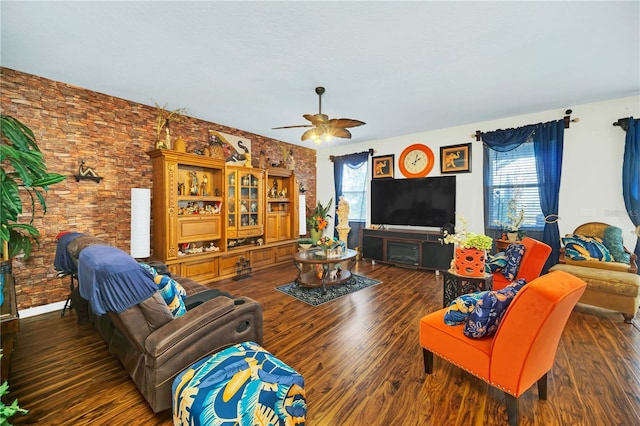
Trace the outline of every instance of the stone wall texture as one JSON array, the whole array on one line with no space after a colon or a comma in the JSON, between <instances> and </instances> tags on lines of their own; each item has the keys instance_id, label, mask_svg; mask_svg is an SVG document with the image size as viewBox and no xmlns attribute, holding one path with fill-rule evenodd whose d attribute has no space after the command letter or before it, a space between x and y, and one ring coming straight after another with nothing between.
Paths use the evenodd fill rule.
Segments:
<instances>
[{"instance_id":1,"label":"stone wall texture","mask_svg":"<svg viewBox=\"0 0 640 426\"><path fill-rule=\"evenodd\" d=\"M129 251L130 225L130 188L152 188L152 167L147 152L155 148L157 108L129 101L40 77L0 67L0 107L2 114L16 117L33 131L50 172L69 175L65 181L50 187L46 196L47 206L46 215L38 205L34 224L41 233L40 247L35 247L29 259L13 259L13 271L15 276L18 308L23 309L66 300L69 292L69 278L58 278L53 266L57 234L63 231L82 232L102 238L125 251ZM296 162L296 176L307 189L307 206L315 206L316 170L316 151L222 125L197 119L186 115L171 124L171 137L183 136L189 152L203 148L207 143L209 129L251 139L252 157L255 164L261 151L274 162L280 162L283 150L292 151ZM82 160L103 178L100 184L90 180L75 181L74 177ZM25 194L24 202L31 204Z\"/></svg>"}]
</instances>

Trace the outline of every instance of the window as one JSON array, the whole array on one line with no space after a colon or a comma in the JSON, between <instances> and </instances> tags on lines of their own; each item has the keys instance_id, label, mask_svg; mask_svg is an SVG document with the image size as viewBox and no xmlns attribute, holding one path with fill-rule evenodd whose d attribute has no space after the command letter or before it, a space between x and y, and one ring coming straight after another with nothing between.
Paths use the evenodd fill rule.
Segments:
<instances>
[{"instance_id":1,"label":"window","mask_svg":"<svg viewBox=\"0 0 640 426\"><path fill-rule=\"evenodd\" d=\"M508 222L507 211L510 200L515 200L517 212L524 209L524 220L521 226L521 230L540 231L544 229L544 216L541 210L539 194L539 184L537 176L533 141L523 143L517 148L507 152L498 152L488 148L488 178L486 182L488 197L485 201L487 206L487 228L491 230L502 231L502 227L495 222Z\"/></svg>"},{"instance_id":2,"label":"window","mask_svg":"<svg viewBox=\"0 0 640 426\"><path fill-rule=\"evenodd\" d=\"M356 169L344 164L342 180L342 194L349 204L349 221L359 221L364 222L366 219L366 200L367 168L368 162L364 161Z\"/></svg>"}]
</instances>

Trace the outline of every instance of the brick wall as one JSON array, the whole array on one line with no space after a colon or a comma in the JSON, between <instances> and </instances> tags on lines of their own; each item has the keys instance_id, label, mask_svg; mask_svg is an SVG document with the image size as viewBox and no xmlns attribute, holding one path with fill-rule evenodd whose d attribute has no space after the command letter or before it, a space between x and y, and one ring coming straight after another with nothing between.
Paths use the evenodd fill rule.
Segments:
<instances>
[{"instance_id":1,"label":"brick wall","mask_svg":"<svg viewBox=\"0 0 640 426\"><path fill-rule=\"evenodd\" d=\"M31 128L42 151L49 171L70 176L65 181L49 188L47 195L47 213L43 216L40 208L33 223L41 231L41 245L34 249L29 259L14 259L13 266L19 310L66 300L70 280L58 278L53 268L57 234L61 231L84 232L104 239L125 251L129 251L130 217L130 189L134 187L151 187L152 167L146 152L155 148L156 107L136 103L62 83L0 67L0 105L2 114L13 116ZM315 206L316 170L316 151L218 124L184 116L181 121L171 123L171 137L183 136L189 151L205 146L210 129L251 139L254 163L262 149L276 163L282 158L282 147L293 151L296 162L296 175L307 189L307 205ZM78 182L71 176L77 174L81 159L104 179L99 183L88 180Z\"/></svg>"}]
</instances>

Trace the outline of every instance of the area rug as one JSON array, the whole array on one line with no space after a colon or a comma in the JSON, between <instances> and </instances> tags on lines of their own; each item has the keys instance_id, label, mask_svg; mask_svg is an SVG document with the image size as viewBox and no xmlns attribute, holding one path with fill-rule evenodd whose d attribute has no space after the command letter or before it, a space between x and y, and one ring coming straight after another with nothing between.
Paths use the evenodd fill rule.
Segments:
<instances>
[{"instance_id":1,"label":"area rug","mask_svg":"<svg viewBox=\"0 0 640 426\"><path fill-rule=\"evenodd\" d=\"M317 306L340 297L377 284L381 283L382 281L377 280L354 274L351 278L343 284L327 286L325 295L321 287L315 288L310 288L302 287L295 283L291 283L281 286L275 288L277 290L313 306Z\"/></svg>"}]
</instances>

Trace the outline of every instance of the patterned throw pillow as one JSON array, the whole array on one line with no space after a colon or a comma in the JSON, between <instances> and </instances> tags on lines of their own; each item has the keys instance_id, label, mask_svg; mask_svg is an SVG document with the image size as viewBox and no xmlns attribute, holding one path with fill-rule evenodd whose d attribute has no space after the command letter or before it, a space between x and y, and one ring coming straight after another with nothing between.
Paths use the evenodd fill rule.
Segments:
<instances>
[{"instance_id":1,"label":"patterned throw pillow","mask_svg":"<svg viewBox=\"0 0 640 426\"><path fill-rule=\"evenodd\" d=\"M483 292L478 292L461 295L452 301L444 315L444 323L452 326L461 324L465 322L477 303L488 291L481 291Z\"/></svg>"},{"instance_id":2,"label":"patterned throw pillow","mask_svg":"<svg viewBox=\"0 0 640 426\"><path fill-rule=\"evenodd\" d=\"M512 281L516 278L525 249L524 245L517 243L513 243L508 246L505 252L507 263L502 272L507 280Z\"/></svg>"},{"instance_id":3,"label":"patterned throw pillow","mask_svg":"<svg viewBox=\"0 0 640 426\"><path fill-rule=\"evenodd\" d=\"M474 338L479 338L495 334L506 311L511 302L518 292L527 282L523 279L519 279L500 290L487 292L477 303L464 326L463 332L467 337Z\"/></svg>"},{"instance_id":4,"label":"patterned throw pillow","mask_svg":"<svg viewBox=\"0 0 640 426\"><path fill-rule=\"evenodd\" d=\"M497 272L502 271L507 264L507 257L505 252L500 252L493 255L488 254L487 259L485 266L485 273L493 273Z\"/></svg>"},{"instance_id":5,"label":"patterned throw pillow","mask_svg":"<svg viewBox=\"0 0 640 426\"><path fill-rule=\"evenodd\" d=\"M605 246L609 251L615 261L628 264L630 263L630 254L626 252L623 245L622 230L621 228L613 226L605 228L603 242Z\"/></svg>"},{"instance_id":6,"label":"patterned throw pillow","mask_svg":"<svg viewBox=\"0 0 640 426\"><path fill-rule=\"evenodd\" d=\"M182 315L186 312L186 307L183 299L179 293L178 286L183 287L170 277L163 275L156 275L153 280L157 285L160 293L171 312L175 319L176 318Z\"/></svg>"},{"instance_id":7,"label":"patterned throw pillow","mask_svg":"<svg viewBox=\"0 0 640 426\"><path fill-rule=\"evenodd\" d=\"M596 237L582 236L573 234L568 234L560 239L565 248L565 255L573 260L578 260L599 261L610 262L613 258L601 239Z\"/></svg>"},{"instance_id":8,"label":"patterned throw pillow","mask_svg":"<svg viewBox=\"0 0 640 426\"><path fill-rule=\"evenodd\" d=\"M138 264L153 277L157 276L158 275L157 270L153 267L145 263L141 262Z\"/></svg>"}]
</instances>

